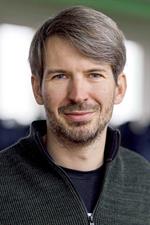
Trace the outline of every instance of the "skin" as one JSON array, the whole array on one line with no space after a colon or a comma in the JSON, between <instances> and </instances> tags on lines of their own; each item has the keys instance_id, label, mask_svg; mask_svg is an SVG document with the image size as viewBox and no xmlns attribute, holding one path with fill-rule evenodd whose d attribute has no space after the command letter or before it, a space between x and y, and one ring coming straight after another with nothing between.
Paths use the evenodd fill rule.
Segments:
<instances>
[{"instance_id":1,"label":"skin","mask_svg":"<svg viewBox=\"0 0 150 225\"><path fill-rule=\"evenodd\" d=\"M47 134L44 139L48 152L52 157L56 164L68 168L83 171L88 171L93 170L99 167L103 164L104 150L106 138L106 133L108 124L111 118L114 104L118 104L122 101L126 88L126 80L124 75L122 72L118 77L117 86L115 82L110 64L95 61L83 55L73 46L66 40L56 36L54 36L49 38L46 44L45 67L41 86L39 77L32 75L32 85L35 98L38 104L44 105L47 117Z\"/></svg>"}]
</instances>

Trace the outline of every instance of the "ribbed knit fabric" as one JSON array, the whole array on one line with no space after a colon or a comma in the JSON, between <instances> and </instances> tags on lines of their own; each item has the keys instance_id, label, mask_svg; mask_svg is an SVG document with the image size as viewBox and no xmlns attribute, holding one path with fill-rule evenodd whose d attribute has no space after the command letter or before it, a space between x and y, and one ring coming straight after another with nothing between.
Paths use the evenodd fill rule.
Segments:
<instances>
[{"instance_id":1,"label":"ribbed knit fabric","mask_svg":"<svg viewBox=\"0 0 150 225\"><path fill-rule=\"evenodd\" d=\"M87 225L89 224L86 210L78 194L75 190L72 184L62 169L54 164L43 150L36 132L31 132L30 136L20 141L20 142L6 150L0 152L0 225ZM106 160L106 172L102 190L93 214L94 225L150 225L150 164L138 155L121 147L112 160ZM114 140L111 145L114 149L118 144L113 145L118 142ZM108 131L108 136L110 135Z\"/></svg>"}]
</instances>

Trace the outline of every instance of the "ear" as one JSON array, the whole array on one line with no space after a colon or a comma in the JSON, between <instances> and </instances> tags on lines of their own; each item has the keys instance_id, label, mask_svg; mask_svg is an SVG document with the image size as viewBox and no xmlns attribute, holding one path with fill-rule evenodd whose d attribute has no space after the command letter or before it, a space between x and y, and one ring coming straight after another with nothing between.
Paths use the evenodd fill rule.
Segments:
<instances>
[{"instance_id":1,"label":"ear","mask_svg":"<svg viewBox=\"0 0 150 225\"><path fill-rule=\"evenodd\" d=\"M115 93L114 105L115 104L120 104L122 101L124 97L126 91L127 85L126 78L125 74L121 73L118 77L117 82Z\"/></svg>"},{"instance_id":2,"label":"ear","mask_svg":"<svg viewBox=\"0 0 150 225\"><path fill-rule=\"evenodd\" d=\"M38 76L34 75L32 75L31 78L32 87L34 96L36 101L39 105L43 105L43 100L41 91L41 87L40 78Z\"/></svg>"}]
</instances>

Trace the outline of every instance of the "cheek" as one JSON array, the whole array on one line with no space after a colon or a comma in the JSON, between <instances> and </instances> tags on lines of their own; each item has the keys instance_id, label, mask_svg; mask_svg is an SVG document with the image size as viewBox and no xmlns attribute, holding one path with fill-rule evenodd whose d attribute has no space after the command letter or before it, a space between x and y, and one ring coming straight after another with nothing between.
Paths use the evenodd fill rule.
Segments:
<instances>
[{"instance_id":1,"label":"cheek","mask_svg":"<svg viewBox=\"0 0 150 225\"><path fill-rule=\"evenodd\" d=\"M93 98L94 96L95 100L101 104L108 104L106 103L112 101L112 99L114 96L114 89L111 87L107 85L100 85L102 86L98 86L93 89L92 94L93 92Z\"/></svg>"},{"instance_id":2,"label":"cheek","mask_svg":"<svg viewBox=\"0 0 150 225\"><path fill-rule=\"evenodd\" d=\"M44 86L43 89L42 94L43 92L43 99L45 107L49 108L53 111L57 111L57 110L60 106L61 104L62 106L65 98L65 91L64 91L62 87L62 89L57 87L50 87Z\"/></svg>"}]
</instances>

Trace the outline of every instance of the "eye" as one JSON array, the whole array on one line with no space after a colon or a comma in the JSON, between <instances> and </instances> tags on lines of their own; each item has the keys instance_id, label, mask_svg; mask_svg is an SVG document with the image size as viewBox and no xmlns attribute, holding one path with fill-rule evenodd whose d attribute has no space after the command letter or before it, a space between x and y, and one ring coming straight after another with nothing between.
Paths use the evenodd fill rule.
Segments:
<instances>
[{"instance_id":1,"label":"eye","mask_svg":"<svg viewBox=\"0 0 150 225\"><path fill-rule=\"evenodd\" d=\"M90 73L89 77L92 78L96 79L104 77L101 73Z\"/></svg>"},{"instance_id":2,"label":"eye","mask_svg":"<svg viewBox=\"0 0 150 225\"><path fill-rule=\"evenodd\" d=\"M59 80L66 79L68 77L64 74L57 74L53 76L52 75L52 79Z\"/></svg>"}]
</instances>

